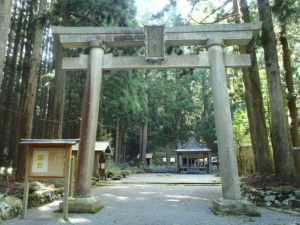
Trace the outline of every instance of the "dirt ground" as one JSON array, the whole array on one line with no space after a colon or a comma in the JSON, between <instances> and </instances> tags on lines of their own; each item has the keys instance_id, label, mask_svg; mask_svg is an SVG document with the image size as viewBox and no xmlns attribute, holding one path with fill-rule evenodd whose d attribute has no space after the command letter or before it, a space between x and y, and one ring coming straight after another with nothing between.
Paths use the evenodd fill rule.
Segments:
<instances>
[{"instance_id":1,"label":"dirt ground","mask_svg":"<svg viewBox=\"0 0 300 225\"><path fill-rule=\"evenodd\" d=\"M260 175L246 175L245 177L240 180L243 182L248 186L256 188L260 188L265 191L266 191L268 187L274 187L291 186L295 188L300 188L300 183L292 182L282 179L276 176Z\"/></svg>"},{"instance_id":2,"label":"dirt ground","mask_svg":"<svg viewBox=\"0 0 300 225\"><path fill-rule=\"evenodd\" d=\"M16 179L15 176L10 174L6 175L0 174L0 194L9 195L14 195L19 193L23 193L23 188L24 184L23 179ZM63 182L57 181L52 181L48 180L50 181L36 181L37 185L31 186L30 187L29 191L30 193L35 191L36 190L47 189L51 189L63 187Z\"/></svg>"}]
</instances>

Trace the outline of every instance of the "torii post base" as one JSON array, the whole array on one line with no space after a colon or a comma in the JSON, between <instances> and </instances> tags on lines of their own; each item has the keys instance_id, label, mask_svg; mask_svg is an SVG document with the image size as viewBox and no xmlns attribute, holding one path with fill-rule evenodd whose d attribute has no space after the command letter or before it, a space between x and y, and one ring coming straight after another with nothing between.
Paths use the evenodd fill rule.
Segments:
<instances>
[{"instance_id":1,"label":"torii post base","mask_svg":"<svg viewBox=\"0 0 300 225\"><path fill-rule=\"evenodd\" d=\"M244 199L239 200L218 198L220 199L218 199L213 201L213 207L210 207L210 208L216 216L246 216L259 217L262 215L257 211L255 209L255 204L252 203Z\"/></svg>"},{"instance_id":2,"label":"torii post base","mask_svg":"<svg viewBox=\"0 0 300 225\"><path fill-rule=\"evenodd\" d=\"M89 213L94 214L101 210L104 206L101 206L101 201L96 199L92 197L88 198L79 198L69 197L68 202L68 212L71 213ZM59 209L54 212L62 212L63 208L64 202L61 202L59 205Z\"/></svg>"}]
</instances>

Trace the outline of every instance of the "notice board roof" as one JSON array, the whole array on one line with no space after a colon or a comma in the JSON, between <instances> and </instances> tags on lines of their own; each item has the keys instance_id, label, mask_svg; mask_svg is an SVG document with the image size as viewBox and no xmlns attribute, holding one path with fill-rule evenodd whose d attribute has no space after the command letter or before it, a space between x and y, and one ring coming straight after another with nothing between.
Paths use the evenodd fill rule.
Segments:
<instances>
[{"instance_id":1,"label":"notice board roof","mask_svg":"<svg viewBox=\"0 0 300 225\"><path fill-rule=\"evenodd\" d=\"M80 139L21 139L20 143L18 144L25 145L47 145L51 144L56 145L60 145L64 144L69 145L74 145L79 142L80 142Z\"/></svg>"}]
</instances>

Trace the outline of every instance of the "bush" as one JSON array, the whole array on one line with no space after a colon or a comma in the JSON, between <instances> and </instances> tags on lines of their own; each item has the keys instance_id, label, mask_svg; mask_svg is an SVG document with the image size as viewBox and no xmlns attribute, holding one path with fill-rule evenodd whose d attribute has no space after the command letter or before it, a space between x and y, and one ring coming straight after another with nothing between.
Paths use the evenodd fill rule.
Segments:
<instances>
[{"instance_id":1,"label":"bush","mask_svg":"<svg viewBox=\"0 0 300 225\"><path fill-rule=\"evenodd\" d=\"M125 179L125 177L130 175L130 172L127 170L123 170L122 169L121 174Z\"/></svg>"},{"instance_id":2,"label":"bush","mask_svg":"<svg viewBox=\"0 0 300 225\"><path fill-rule=\"evenodd\" d=\"M36 182L31 182L29 185L29 193L33 193L33 192L37 191L43 187L43 186L40 182L34 181Z\"/></svg>"},{"instance_id":3,"label":"bush","mask_svg":"<svg viewBox=\"0 0 300 225\"><path fill-rule=\"evenodd\" d=\"M114 175L114 173L110 171L106 171L107 176L108 178L112 178Z\"/></svg>"},{"instance_id":4,"label":"bush","mask_svg":"<svg viewBox=\"0 0 300 225\"><path fill-rule=\"evenodd\" d=\"M118 175L113 176L113 180L120 180L124 177L120 174L116 174Z\"/></svg>"}]
</instances>

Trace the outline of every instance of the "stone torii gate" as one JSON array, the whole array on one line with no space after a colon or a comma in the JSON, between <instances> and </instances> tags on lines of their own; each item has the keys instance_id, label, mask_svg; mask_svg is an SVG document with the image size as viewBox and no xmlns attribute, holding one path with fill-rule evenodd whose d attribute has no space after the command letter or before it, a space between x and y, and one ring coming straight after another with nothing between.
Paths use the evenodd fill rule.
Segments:
<instances>
[{"instance_id":1,"label":"stone torii gate","mask_svg":"<svg viewBox=\"0 0 300 225\"><path fill-rule=\"evenodd\" d=\"M232 55L223 53L223 45L245 45L260 32L261 22L256 23L212 25L169 27L151 34L154 41L160 33L162 37L162 42L150 42L149 34L156 27L134 28L112 27L51 27L55 39L59 40L64 48L89 48L89 55L82 55L76 58L63 58L63 70L88 70L81 128L81 140L77 159L74 198L69 201L69 211L84 210L91 211L100 206L100 200L91 197L91 183L98 115L102 74L103 70L151 69L190 68L210 68L211 76L213 99L220 163L222 174L222 189L223 197L213 201L212 210L216 213L226 213L251 214L255 213L255 205L242 199L240 191L236 155L233 137L233 133L226 77L225 68L238 68L251 66L250 55ZM157 48L163 48L164 42L166 46L184 46L199 45L206 46L207 54L183 56L171 56L155 55ZM146 46L147 57L115 57L110 54L104 54L105 47L142 47ZM150 59L153 55L154 60Z\"/></svg>"}]
</instances>

